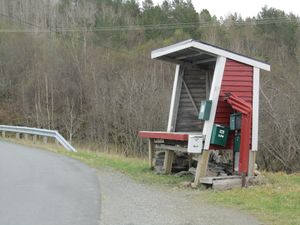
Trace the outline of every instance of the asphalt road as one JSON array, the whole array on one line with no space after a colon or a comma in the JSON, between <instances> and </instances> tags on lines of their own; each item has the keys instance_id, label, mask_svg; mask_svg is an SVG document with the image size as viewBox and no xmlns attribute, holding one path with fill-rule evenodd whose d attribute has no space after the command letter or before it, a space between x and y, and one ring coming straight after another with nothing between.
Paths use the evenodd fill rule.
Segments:
<instances>
[{"instance_id":1,"label":"asphalt road","mask_svg":"<svg viewBox=\"0 0 300 225\"><path fill-rule=\"evenodd\" d=\"M100 191L96 171L77 161L57 154L5 142L0 142L0 225L98 225L100 222Z\"/></svg>"}]
</instances>

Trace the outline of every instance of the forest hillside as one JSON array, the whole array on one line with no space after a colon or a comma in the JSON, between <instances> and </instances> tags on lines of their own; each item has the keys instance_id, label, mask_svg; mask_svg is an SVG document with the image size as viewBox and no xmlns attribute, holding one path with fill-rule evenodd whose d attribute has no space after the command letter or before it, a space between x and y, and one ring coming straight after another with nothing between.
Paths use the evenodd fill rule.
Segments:
<instances>
[{"instance_id":1,"label":"forest hillside","mask_svg":"<svg viewBox=\"0 0 300 225\"><path fill-rule=\"evenodd\" d=\"M300 171L300 147L300 30L298 17L273 8L265 7L254 18L243 18L235 14L219 19L206 10L197 12L190 0L166 0L160 5L154 5L152 0L144 0L142 4L134 0L0 0L0 124L20 125L59 130L72 142L91 143L108 148L115 145L126 155L144 155L146 148L137 136L138 130L165 130L166 126L174 72L174 65L149 59L151 50L191 38L207 42L265 61L271 65L272 71L261 74L259 150L258 160L261 168L274 171L283 170L289 172Z\"/></svg>"}]
</instances>

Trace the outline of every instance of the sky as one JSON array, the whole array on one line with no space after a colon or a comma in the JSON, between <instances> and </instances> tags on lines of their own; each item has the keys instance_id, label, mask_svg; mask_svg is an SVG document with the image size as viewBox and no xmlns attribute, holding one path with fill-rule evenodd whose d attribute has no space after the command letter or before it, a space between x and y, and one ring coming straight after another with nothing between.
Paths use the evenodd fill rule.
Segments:
<instances>
[{"instance_id":1,"label":"sky","mask_svg":"<svg viewBox=\"0 0 300 225\"><path fill-rule=\"evenodd\" d=\"M249 1L241 0L192 0L194 6L197 12L199 12L203 9L208 9L211 15L215 15L219 18L224 17L232 13L236 12L242 16L243 18L248 17L256 16L263 6L267 5L269 7L273 7L284 11L287 13L293 12L296 15L300 15L300 1L296 0L247 0ZM155 4L159 3L160 5L164 0L152 0Z\"/></svg>"}]
</instances>

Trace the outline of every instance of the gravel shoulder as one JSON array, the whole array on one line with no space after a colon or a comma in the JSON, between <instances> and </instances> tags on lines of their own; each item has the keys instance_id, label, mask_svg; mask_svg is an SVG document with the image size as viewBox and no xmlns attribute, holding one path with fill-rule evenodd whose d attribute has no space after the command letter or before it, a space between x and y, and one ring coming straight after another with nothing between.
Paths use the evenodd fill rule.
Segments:
<instances>
[{"instance_id":1,"label":"gravel shoulder","mask_svg":"<svg viewBox=\"0 0 300 225\"><path fill-rule=\"evenodd\" d=\"M103 169L98 171L100 186L102 207L101 210L101 225L213 225L242 225L254 225L263 224L253 217L236 210L223 208L208 204L201 200L194 200L195 190L170 189L170 188L139 183L124 175L111 169Z\"/></svg>"}]
</instances>

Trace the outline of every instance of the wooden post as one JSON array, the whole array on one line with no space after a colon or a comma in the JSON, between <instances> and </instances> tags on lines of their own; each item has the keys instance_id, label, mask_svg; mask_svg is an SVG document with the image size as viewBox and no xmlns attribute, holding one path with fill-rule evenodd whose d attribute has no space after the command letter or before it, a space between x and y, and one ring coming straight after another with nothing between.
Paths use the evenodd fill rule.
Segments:
<instances>
[{"instance_id":1,"label":"wooden post","mask_svg":"<svg viewBox=\"0 0 300 225\"><path fill-rule=\"evenodd\" d=\"M195 176L194 185L198 186L201 177L205 177L206 175L207 168L208 164L209 156L209 150L204 150L200 156L199 154L198 162L196 170L196 172Z\"/></svg>"},{"instance_id":2,"label":"wooden post","mask_svg":"<svg viewBox=\"0 0 300 225\"><path fill-rule=\"evenodd\" d=\"M5 138L5 131L2 131L2 138Z\"/></svg>"},{"instance_id":3,"label":"wooden post","mask_svg":"<svg viewBox=\"0 0 300 225\"><path fill-rule=\"evenodd\" d=\"M172 165L174 158L174 151L170 150L166 150L165 153L164 164L164 168L163 166L165 173L166 174L171 174L172 169Z\"/></svg>"},{"instance_id":4,"label":"wooden post","mask_svg":"<svg viewBox=\"0 0 300 225\"><path fill-rule=\"evenodd\" d=\"M155 148L154 139L149 139L148 142L149 160L149 165L150 169L153 169L154 167L153 161L155 153Z\"/></svg>"},{"instance_id":5,"label":"wooden post","mask_svg":"<svg viewBox=\"0 0 300 225\"><path fill-rule=\"evenodd\" d=\"M20 139L20 133L16 133L16 138L17 140Z\"/></svg>"},{"instance_id":6,"label":"wooden post","mask_svg":"<svg viewBox=\"0 0 300 225\"><path fill-rule=\"evenodd\" d=\"M37 140L37 135L33 135L33 143L36 144Z\"/></svg>"},{"instance_id":7,"label":"wooden post","mask_svg":"<svg viewBox=\"0 0 300 225\"><path fill-rule=\"evenodd\" d=\"M47 137L43 137L43 143L46 144L47 144Z\"/></svg>"},{"instance_id":8,"label":"wooden post","mask_svg":"<svg viewBox=\"0 0 300 225\"><path fill-rule=\"evenodd\" d=\"M188 154L188 168L190 169L192 166L192 154Z\"/></svg>"},{"instance_id":9,"label":"wooden post","mask_svg":"<svg viewBox=\"0 0 300 225\"><path fill-rule=\"evenodd\" d=\"M254 176L255 165L256 157L256 151L249 151L249 162L248 171L248 175L249 177Z\"/></svg>"}]
</instances>

